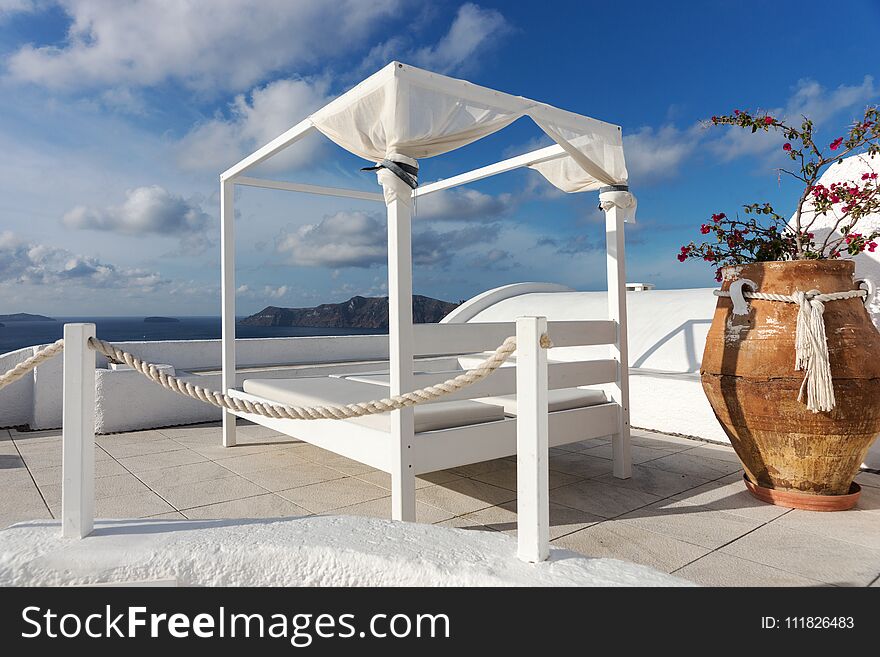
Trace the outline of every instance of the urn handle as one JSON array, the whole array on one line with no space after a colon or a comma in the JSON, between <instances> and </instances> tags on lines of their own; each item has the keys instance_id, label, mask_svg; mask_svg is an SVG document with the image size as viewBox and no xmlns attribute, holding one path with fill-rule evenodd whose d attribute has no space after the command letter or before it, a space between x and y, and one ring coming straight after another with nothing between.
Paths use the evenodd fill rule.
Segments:
<instances>
[{"instance_id":1,"label":"urn handle","mask_svg":"<svg viewBox=\"0 0 880 657\"><path fill-rule=\"evenodd\" d=\"M854 281L858 288L866 290L867 294L864 299L864 303L867 308L873 300L877 290L873 281L868 278L861 278Z\"/></svg>"},{"instance_id":2,"label":"urn handle","mask_svg":"<svg viewBox=\"0 0 880 657\"><path fill-rule=\"evenodd\" d=\"M749 279L742 278L732 282L729 288L729 292L733 307L732 309L733 315L738 316L748 315L750 311L748 303L746 300L743 288L747 286L750 291L755 291L757 288L757 284Z\"/></svg>"}]
</instances>

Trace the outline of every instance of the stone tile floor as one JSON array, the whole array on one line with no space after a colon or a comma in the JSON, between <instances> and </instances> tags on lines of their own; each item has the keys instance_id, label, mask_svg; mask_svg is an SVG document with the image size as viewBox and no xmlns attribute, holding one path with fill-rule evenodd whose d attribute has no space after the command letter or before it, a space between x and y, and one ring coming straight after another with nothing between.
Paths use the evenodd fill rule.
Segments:
<instances>
[{"instance_id":1,"label":"stone tile floor","mask_svg":"<svg viewBox=\"0 0 880 657\"><path fill-rule=\"evenodd\" d=\"M554 544L591 556L618 558L645 564L704 585L813 586L880 586L880 474L862 473L857 477L863 491L857 510L839 513L810 513L765 505L751 498L744 490L739 463L731 448L645 431L633 432L633 478L621 481L611 476L610 445L599 438L551 450L551 537ZM253 424L239 426L239 446L228 449L220 447L220 431L216 423L98 436L96 452L96 504L98 517L215 518L292 516L323 513L390 517L389 475ZM514 459L501 459L435 473L418 480L417 520L477 531L515 532L516 513L516 471ZM21 520L57 517L60 511L61 431L29 432L1 429L0 434L0 528Z\"/></svg>"}]
</instances>

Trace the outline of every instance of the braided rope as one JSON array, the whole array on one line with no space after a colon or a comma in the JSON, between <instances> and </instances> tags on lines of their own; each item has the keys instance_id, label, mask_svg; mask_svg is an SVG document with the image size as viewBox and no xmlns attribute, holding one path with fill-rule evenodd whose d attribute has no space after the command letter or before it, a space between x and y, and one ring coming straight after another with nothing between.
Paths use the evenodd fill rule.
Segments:
<instances>
[{"instance_id":1,"label":"braided rope","mask_svg":"<svg viewBox=\"0 0 880 657\"><path fill-rule=\"evenodd\" d=\"M516 350L516 336L510 336L487 358L476 366L457 376L437 384L388 398L373 400L342 406L320 406L302 407L256 402L238 398L181 380L160 370L155 364L148 363L129 353L105 341L92 337L88 343L90 347L115 362L124 363L150 380L171 391L221 408L279 419L348 419L387 412L413 406L442 397L472 385L486 378L498 369ZM6 387L63 350L65 341L61 339L40 351L0 376L0 389ZM553 346L548 335L540 336L540 346L546 350Z\"/></svg>"},{"instance_id":2,"label":"braided rope","mask_svg":"<svg viewBox=\"0 0 880 657\"><path fill-rule=\"evenodd\" d=\"M9 385L22 378L29 372L44 362L52 358L63 350L63 339L61 339L44 348L6 372L0 376L0 389L4 388Z\"/></svg>"},{"instance_id":3,"label":"braided rope","mask_svg":"<svg viewBox=\"0 0 880 657\"><path fill-rule=\"evenodd\" d=\"M863 289L821 294L820 290L798 291L790 295L746 291L742 288L746 285L754 286L753 282L741 279L733 284L730 291L714 290L715 296L732 298L734 314L748 314L748 307L744 299L749 299L797 304L799 308L796 327L795 348L795 370L805 372L798 396L798 401L806 400L807 408L815 413L831 411L836 406L824 318L825 302L863 297L867 299L868 291Z\"/></svg>"},{"instance_id":4,"label":"braided rope","mask_svg":"<svg viewBox=\"0 0 880 657\"><path fill-rule=\"evenodd\" d=\"M868 293L865 289L861 289L831 293L821 293L817 290L813 290L806 292L797 292L792 295L787 295L772 293L750 292L743 292L743 297L751 299L784 302L802 304L801 294L805 300L823 303L836 300L842 300L860 297L867 297ZM731 297L731 293L727 291L715 290L714 295L720 297Z\"/></svg>"},{"instance_id":5,"label":"braided rope","mask_svg":"<svg viewBox=\"0 0 880 657\"><path fill-rule=\"evenodd\" d=\"M335 420L356 418L402 409L437 399L474 384L486 378L499 368L516 350L516 337L512 336L506 339L491 355L475 367L455 377L434 385L387 398L339 406L332 405L303 407L257 402L235 397L181 380L158 369L156 365L145 362L133 355L100 339L90 337L89 346L109 358L128 365L155 383L173 392L219 407L234 411L251 413L271 418L305 420L330 419ZM552 346L548 336L542 335L539 346L546 349Z\"/></svg>"}]
</instances>

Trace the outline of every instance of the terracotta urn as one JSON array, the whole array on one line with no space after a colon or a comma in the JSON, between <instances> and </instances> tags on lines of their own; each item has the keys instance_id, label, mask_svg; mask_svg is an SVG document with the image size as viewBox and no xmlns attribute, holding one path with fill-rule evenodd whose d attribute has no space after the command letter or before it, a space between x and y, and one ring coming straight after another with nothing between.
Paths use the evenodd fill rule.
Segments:
<instances>
[{"instance_id":1,"label":"terracotta urn","mask_svg":"<svg viewBox=\"0 0 880 657\"><path fill-rule=\"evenodd\" d=\"M731 298L719 297L703 356L701 375L703 388L716 415L743 464L752 489L764 489L764 499L787 499L784 506L800 506L786 497L840 496L843 506L853 506L854 479L870 446L880 431L880 335L859 298L826 302L824 318L836 406L831 411L814 413L798 398L805 372L795 370L795 341L798 304L749 298L747 315L734 315ZM754 263L724 270L723 292L740 278L755 282L757 292L790 295L798 291L818 290L827 293L858 289L854 279L854 263L847 260ZM808 499L803 508L812 508Z\"/></svg>"}]
</instances>

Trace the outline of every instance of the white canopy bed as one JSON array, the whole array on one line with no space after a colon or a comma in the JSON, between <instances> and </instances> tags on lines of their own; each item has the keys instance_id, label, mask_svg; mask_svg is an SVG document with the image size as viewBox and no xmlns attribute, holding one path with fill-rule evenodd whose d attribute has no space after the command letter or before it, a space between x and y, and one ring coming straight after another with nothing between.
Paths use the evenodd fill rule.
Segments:
<instances>
[{"instance_id":1,"label":"white canopy bed","mask_svg":"<svg viewBox=\"0 0 880 657\"><path fill-rule=\"evenodd\" d=\"M235 420L237 415L392 474L392 516L400 520L415 520L415 475L510 455L517 452L517 421L540 423L532 408L524 408L524 381L530 381L545 409L550 446L612 434L614 476L630 477L624 250L624 222L634 215L635 200L628 190L620 127L532 101L393 62L226 171L221 177L222 269L222 386L227 394L256 401L305 406L312 404L345 404L399 394L443 381L460 372L420 372L418 357L446 355L463 356L491 350L516 331L520 340L515 367L503 367L488 379L434 403L346 421L274 419L224 410L223 445L235 446ZM336 196L385 203L388 220L389 363L387 372L294 379L236 379L235 305L234 190L236 185ZM530 167L565 192L600 191L600 206L606 213L608 292L608 320L551 323L535 318L517 323L412 325L411 217L415 198L523 167ZM382 194L246 177L247 171L317 130L348 151L376 164ZM444 154L495 132L527 115L557 144L426 185L418 185L418 159ZM580 362L547 362L547 351L534 348L544 329L556 347L609 344L609 358ZM529 393L530 407L537 400Z\"/></svg>"}]
</instances>

